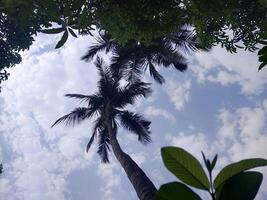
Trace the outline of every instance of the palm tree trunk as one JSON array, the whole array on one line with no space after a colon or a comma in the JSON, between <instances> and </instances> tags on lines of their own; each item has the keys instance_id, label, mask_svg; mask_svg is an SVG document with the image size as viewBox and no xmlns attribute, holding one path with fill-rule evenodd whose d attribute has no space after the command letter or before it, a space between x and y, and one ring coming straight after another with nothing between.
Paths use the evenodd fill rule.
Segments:
<instances>
[{"instance_id":1,"label":"palm tree trunk","mask_svg":"<svg viewBox=\"0 0 267 200\"><path fill-rule=\"evenodd\" d=\"M111 137L111 145L115 156L120 163L126 173L134 188L140 200L152 200L154 196L154 195L157 190L154 185L146 175L143 171L135 162L129 155L122 151L122 150L116 138L115 137Z\"/></svg>"},{"instance_id":2,"label":"palm tree trunk","mask_svg":"<svg viewBox=\"0 0 267 200\"><path fill-rule=\"evenodd\" d=\"M140 200L153 200L155 193L157 190L153 183L151 181L146 175L143 170L139 167L131 157L122 150L117 140L115 131L113 129L111 124L111 120L107 120L110 121L106 123L109 132L110 138L110 143L115 156L123 168L126 173L136 192Z\"/></svg>"}]
</instances>

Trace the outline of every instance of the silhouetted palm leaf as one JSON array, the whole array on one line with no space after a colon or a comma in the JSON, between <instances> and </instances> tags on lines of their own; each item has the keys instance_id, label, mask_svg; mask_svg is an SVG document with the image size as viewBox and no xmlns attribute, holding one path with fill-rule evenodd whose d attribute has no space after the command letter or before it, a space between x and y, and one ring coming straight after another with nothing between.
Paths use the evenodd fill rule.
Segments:
<instances>
[{"instance_id":1,"label":"silhouetted palm leaf","mask_svg":"<svg viewBox=\"0 0 267 200\"><path fill-rule=\"evenodd\" d=\"M95 120L94 125L93 132L91 137L87 145L86 150L88 152L91 146L94 141L94 140L98 133L98 130L103 128L104 127L103 125L103 121L101 117L99 117Z\"/></svg>"},{"instance_id":2,"label":"silhouetted palm leaf","mask_svg":"<svg viewBox=\"0 0 267 200\"><path fill-rule=\"evenodd\" d=\"M146 97L152 93L152 91L149 83L146 83L138 81L133 83L129 83L123 88L118 90L117 96L116 97L114 101L114 106L119 107L117 108L122 108L129 104L133 104L137 98L142 97Z\"/></svg>"},{"instance_id":3,"label":"silhouetted palm leaf","mask_svg":"<svg viewBox=\"0 0 267 200\"><path fill-rule=\"evenodd\" d=\"M80 59L87 61L88 61L92 60L95 55L100 52L104 50L106 51L106 53L110 51L115 45L115 44L111 38L107 35L99 34L99 35L96 40L98 42L91 46L90 45L88 52Z\"/></svg>"},{"instance_id":4,"label":"silhouetted palm leaf","mask_svg":"<svg viewBox=\"0 0 267 200\"><path fill-rule=\"evenodd\" d=\"M124 111L118 116L120 117L120 121L122 125L123 126L130 131L138 135L138 140L143 143L147 143L151 141L149 128L150 122L146 120L140 115L128 111Z\"/></svg>"},{"instance_id":5,"label":"silhouetted palm leaf","mask_svg":"<svg viewBox=\"0 0 267 200\"><path fill-rule=\"evenodd\" d=\"M75 98L79 100L81 102L85 102L83 101L88 102L90 100L90 96L89 95L75 94L65 94L65 96L71 98Z\"/></svg>"},{"instance_id":6,"label":"silhouetted palm leaf","mask_svg":"<svg viewBox=\"0 0 267 200\"><path fill-rule=\"evenodd\" d=\"M57 124L62 123L66 123L64 124L68 126L70 125L74 125L81 122L82 121L87 118L90 118L92 115L94 111L93 111L89 108L81 107L83 108L76 108L75 110L68 114L58 119L51 127L55 126Z\"/></svg>"},{"instance_id":7,"label":"silhouetted palm leaf","mask_svg":"<svg viewBox=\"0 0 267 200\"><path fill-rule=\"evenodd\" d=\"M149 70L150 74L154 79L156 81L161 84L165 82L165 80L162 75L160 75L158 71L156 69L152 62L149 60L148 63Z\"/></svg>"},{"instance_id":8,"label":"silhouetted palm leaf","mask_svg":"<svg viewBox=\"0 0 267 200\"><path fill-rule=\"evenodd\" d=\"M203 46L194 31L186 28L181 28L177 31L172 33L169 37L165 38L164 37L164 42L170 45L174 44L176 48L176 49L181 50L186 53L189 53L193 51L203 50L207 52L208 48Z\"/></svg>"},{"instance_id":9,"label":"silhouetted palm leaf","mask_svg":"<svg viewBox=\"0 0 267 200\"><path fill-rule=\"evenodd\" d=\"M109 152L110 150L109 146L110 140L107 129L105 128L101 129L99 131L98 150L97 153L100 155L102 162L107 163L109 162L108 154L108 150Z\"/></svg>"}]
</instances>

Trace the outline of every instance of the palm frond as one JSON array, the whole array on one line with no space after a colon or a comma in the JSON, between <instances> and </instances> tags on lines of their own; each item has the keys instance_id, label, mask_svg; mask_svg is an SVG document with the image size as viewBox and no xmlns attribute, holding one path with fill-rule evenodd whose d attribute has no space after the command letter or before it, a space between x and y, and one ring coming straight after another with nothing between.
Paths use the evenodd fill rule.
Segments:
<instances>
[{"instance_id":1,"label":"palm frond","mask_svg":"<svg viewBox=\"0 0 267 200\"><path fill-rule=\"evenodd\" d=\"M165 80L161 74L157 71L155 67L149 59L148 64L148 66L150 74L153 78L153 79L159 83L159 84L163 84L165 81Z\"/></svg>"},{"instance_id":2,"label":"palm frond","mask_svg":"<svg viewBox=\"0 0 267 200\"><path fill-rule=\"evenodd\" d=\"M97 57L94 63L99 73L100 77L101 78L105 77L104 66L104 64L103 59L98 56Z\"/></svg>"},{"instance_id":3,"label":"palm frond","mask_svg":"<svg viewBox=\"0 0 267 200\"><path fill-rule=\"evenodd\" d=\"M87 145L86 150L88 152L91 146L94 141L94 140L98 133L98 131L103 129L103 120L101 116L97 118L94 122L93 132L91 137Z\"/></svg>"},{"instance_id":4,"label":"palm frond","mask_svg":"<svg viewBox=\"0 0 267 200\"><path fill-rule=\"evenodd\" d=\"M81 102L86 102L90 101L90 96L89 95L75 94L65 94L65 96L71 98L75 98L79 100Z\"/></svg>"},{"instance_id":5,"label":"palm frond","mask_svg":"<svg viewBox=\"0 0 267 200\"><path fill-rule=\"evenodd\" d=\"M101 159L101 160L103 163L107 163L109 162L108 151L110 151L110 147L109 146L110 140L107 129L105 128L103 128L99 130L99 136L98 145L98 149L97 153L100 155Z\"/></svg>"},{"instance_id":6,"label":"palm frond","mask_svg":"<svg viewBox=\"0 0 267 200\"><path fill-rule=\"evenodd\" d=\"M135 59L130 61L129 62L128 66L124 69L122 70L123 76L128 82L132 83L140 81L142 73L143 73L143 70L139 67L142 66L142 63L138 62L139 61Z\"/></svg>"},{"instance_id":7,"label":"palm frond","mask_svg":"<svg viewBox=\"0 0 267 200\"><path fill-rule=\"evenodd\" d=\"M143 143L145 144L151 141L149 128L150 122L146 120L140 115L127 111L122 111L120 115L119 116L121 125L133 133L134 133L138 136L138 140Z\"/></svg>"},{"instance_id":8,"label":"palm frond","mask_svg":"<svg viewBox=\"0 0 267 200\"><path fill-rule=\"evenodd\" d=\"M115 99L114 97L114 106L119 108L123 108L124 107L128 104L134 104L137 98L142 97L146 97L152 93L152 91L150 87L151 84L150 83L146 83L139 81L137 81L133 83L129 83L123 88L119 89L118 93L117 94Z\"/></svg>"},{"instance_id":9,"label":"palm frond","mask_svg":"<svg viewBox=\"0 0 267 200\"><path fill-rule=\"evenodd\" d=\"M111 38L106 35L102 34L102 35L100 34L97 38L97 43L93 44L95 45L90 46L88 52L80 59L87 61L88 61L92 60L95 55L100 52L104 50L106 50L106 53L110 51L114 46L115 48L115 43L113 42Z\"/></svg>"},{"instance_id":10,"label":"palm frond","mask_svg":"<svg viewBox=\"0 0 267 200\"><path fill-rule=\"evenodd\" d=\"M130 96L134 96L136 97L141 96L146 97L152 93L152 91L150 87L151 83L147 83L139 81L136 82L127 84L124 88L125 89L121 92L123 92Z\"/></svg>"},{"instance_id":11,"label":"palm frond","mask_svg":"<svg viewBox=\"0 0 267 200\"><path fill-rule=\"evenodd\" d=\"M180 28L169 36L170 37L165 38L164 41L165 43L174 44L176 48L176 49L181 50L186 53L189 53L193 51L203 50L207 52L208 48L203 46L200 41L195 32L186 28Z\"/></svg>"},{"instance_id":12,"label":"palm frond","mask_svg":"<svg viewBox=\"0 0 267 200\"><path fill-rule=\"evenodd\" d=\"M180 71L185 71L187 68L187 63L185 57L178 52L170 45L165 44L165 45L159 48L159 53L157 54L153 57L153 61L157 63L157 64L161 64L165 67L170 67L168 66L173 65L175 68L176 69Z\"/></svg>"},{"instance_id":13,"label":"palm frond","mask_svg":"<svg viewBox=\"0 0 267 200\"><path fill-rule=\"evenodd\" d=\"M94 112L89 108L84 107L81 107L77 108L70 113L66 115L65 115L57 120L55 122L51 127L52 127L60 123L65 123L66 126L74 125L81 122L82 121L87 118L90 118Z\"/></svg>"}]
</instances>

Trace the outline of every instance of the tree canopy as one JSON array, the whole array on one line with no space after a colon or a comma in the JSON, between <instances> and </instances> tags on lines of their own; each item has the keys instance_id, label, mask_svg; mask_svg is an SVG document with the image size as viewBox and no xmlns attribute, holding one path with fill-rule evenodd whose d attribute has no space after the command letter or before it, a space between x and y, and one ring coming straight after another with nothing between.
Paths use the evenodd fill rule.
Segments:
<instances>
[{"instance_id":1,"label":"tree canopy","mask_svg":"<svg viewBox=\"0 0 267 200\"><path fill-rule=\"evenodd\" d=\"M257 50L259 43L266 45L267 9L267 3L263 0L252 1L248 0L228 0L220 2L213 0L168 0L164 1L154 0L130 0L126 2L121 0L30 0L0 0L0 81L7 79L7 74L6 69L13 66L21 61L20 52L29 48L34 41L35 35L39 32L50 34L62 34L62 38L55 46L59 48L64 45L69 35L74 36L92 34L92 30L96 28L103 30L107 33L120 45L126 45L131 41L136 41L146 46L154 45L158 38L164 38L170 36L178 27L191 26L202 44L207 47L219 44L231 52L236 52L237 48L253 51ZM259 53L260 69L266 65L266 59L267 51L265 46Z\"/></svg>"}]
</instances>

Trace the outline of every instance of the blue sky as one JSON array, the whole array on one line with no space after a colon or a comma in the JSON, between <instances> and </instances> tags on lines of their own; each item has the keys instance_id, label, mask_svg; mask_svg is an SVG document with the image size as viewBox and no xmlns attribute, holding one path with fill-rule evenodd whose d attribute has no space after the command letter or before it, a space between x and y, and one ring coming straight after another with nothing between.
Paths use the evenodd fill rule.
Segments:
<instances>
[{"instance_id":1,"label":"blue sky","mask_svg":"<svg viewBox=\"0 0 267 200\"><path fill-rule=\"evenodd\" d=\"M80 37L76 39L70 39L64 47L59 50L53 49L59 38L40 34L29 51L23 52L23 62L10 71L11 75L8 81L4 83L0 99L0 159L4 164L5 171L0 180L0 199L17 200L25 199L30 200L84 200L88 199L111 200L125 199L136 200L137 196L121 168L112 155L110 165L102 164L93 147L87 154L85 148L91 132L92 122L88 121L74 128L67 128L61 125L51 129L51 124L59 117L77 107L78 103L64 97L64 93L74 93L89 94L95 91L98 78L96 70L92 63L86 63L79 60L93 41L91 37ZM216 172L228 163L251 157L258 157L267 158L267 126L266 122L267 112L266 78L267 69L257 72L258 63L256 54L241 51L237 54L231 54L216 46L211 52L188 55L189 61L189 68L184 74L172 69L159 68L167 81L163 86L156 84L148 75L143 78L147 81L152 82L153 94L147 99L140 99L135 106L128 108L144 114L151 121L152 143L145 146L139 144L136 137L124 130L120 130L118 134L121 145L145 171L157 187L162 184L177 179L164 168L160 155L160 147L168 145L181 146L201 160L201 150L211 157L218 153L219 157ZM257 200L267 199L267 169L259 168L258 170L264 173L264 180ZM205 200L210 197L204 195Z\"/></svg>"}]
</instances>

